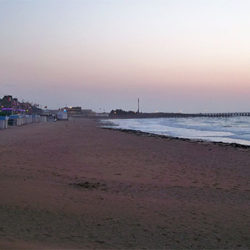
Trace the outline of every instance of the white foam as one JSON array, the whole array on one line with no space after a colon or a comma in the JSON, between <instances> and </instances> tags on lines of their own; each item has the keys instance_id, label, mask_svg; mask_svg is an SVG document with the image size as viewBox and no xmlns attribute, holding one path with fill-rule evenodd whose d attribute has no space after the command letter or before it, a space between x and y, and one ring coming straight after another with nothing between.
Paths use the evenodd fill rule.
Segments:
<instances>
[{"instance_id":1,"label":"white foam","mask_svg":"<svg viewBox=\"0 0 250 250\"><path fill-rule=\"evenodd\" d=\"M250 117L241 117L219 118L198 117L194 118L168 118L146 119L120 119L108 120L117 126L115 128L138 130L145 132L176 137L182 138L197 139L209 141L221 142L230 143L236 143L246 145L250 145Z\"/></svg>"}]
</instances>

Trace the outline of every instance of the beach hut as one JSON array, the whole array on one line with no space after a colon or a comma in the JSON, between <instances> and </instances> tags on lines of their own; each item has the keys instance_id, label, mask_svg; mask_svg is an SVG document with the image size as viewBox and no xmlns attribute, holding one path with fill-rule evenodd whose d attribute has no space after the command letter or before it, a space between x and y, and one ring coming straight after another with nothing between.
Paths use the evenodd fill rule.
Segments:
<instances>
[{"instance_id":1,"label":"beach hut","mask_svg":"<svg viewBox=\"0 0 250 250\"><path fill-rule=\"evenodd\" d=\"M63 110L59 110L59 112L57 114L57 119L60 120L68 120L68 115L66 110L65 109Z\"/></svg>"},{"instance_id":2,"label":"beach hut","mask_svg":"<svg viewBox=\"0 0 250 250\"><path fill-rule=\"evenodd\" d=\"M25 115L25 124L29 124L33 122L32 115Z\"/></svg>"},{"instance_id":3,"label":"beach hut","mask_svg":"<svg viewBox=\"0 0 250 250\"><path fill-rule=\"evenodd\" d=\"M10 119L6 116L0 116L0 129L4 129L8 128L8 119Z\"/></svg>"},{"instance_id":4,"label":"beach hut","mask_svg":"<svg viewBox=\"0 0 250 250\"><path fill-rule=\"evenodd\" d=\"M23 124L27 124L26 123L25 115L18 115L17 125L20 126L25 125Z\"/></svg>"},{"instance_id":5,"label":"beach hut","mask_svg":"<svg viewBox=\"0 0 250 250\"><path fill-rule=\"evenodd\" d=\"M32 115L32 121L33 123L37 123L40 122L40 115Z\"/></svg>"},{"instance_id":6,"label":"beach hut","mask_svg":"<svg viewBox=\"0 0 250 250\"><path fill-rule=\"evenodd\" d=\"M18 126L19 124L19 116L17 115L11 115L9 116L8 125L13 126Z\"/></svg>"},{"instance_id":7,"label":"beach hut","mask_svg":"<svg viewBox=\"0 0 250 250\"><path fill-rule=\"evenodd\" d=\"M21 126L25 124L26 122L25 115L21 115L15 114L16 115L11 115L9 116L8 125L13 126Z\"/></svg>"},{"instance_id":8,"label":"beach hut","mask_svg":"<svg viewBox=\"0 0 250 250\"><path fill-rule=\"evenodd\" d=\"M47 122L49 120L46 118L49 118L45 115L41 115L40 117L40 121L43 122Z\"/></svg>"}]
</instances>

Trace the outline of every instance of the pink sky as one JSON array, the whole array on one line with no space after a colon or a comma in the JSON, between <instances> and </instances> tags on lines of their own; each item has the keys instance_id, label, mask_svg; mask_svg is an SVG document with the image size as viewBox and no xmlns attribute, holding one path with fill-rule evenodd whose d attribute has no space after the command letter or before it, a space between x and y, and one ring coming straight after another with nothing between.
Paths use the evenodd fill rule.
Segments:
<instances>
[{"instance_id":1,"label":"pink sky","mask_svg":"<svg viewBox=\"0 0 250 250\"><path fill-rule=\"evenodd\" d=\"M250 1L217 0L203 1L165 0L140 0L116 1L94 0L56 1L39 0L35 1L0 1L0 95L9 94L46 105L52 108L65 105L80 105L86 108L109 111L113 108L136 109L136 99L140 97L143 111L176 111L191 112L249 111L250 103L250 19L248 11L250 7Z\"/></svg>"}]
</instances>

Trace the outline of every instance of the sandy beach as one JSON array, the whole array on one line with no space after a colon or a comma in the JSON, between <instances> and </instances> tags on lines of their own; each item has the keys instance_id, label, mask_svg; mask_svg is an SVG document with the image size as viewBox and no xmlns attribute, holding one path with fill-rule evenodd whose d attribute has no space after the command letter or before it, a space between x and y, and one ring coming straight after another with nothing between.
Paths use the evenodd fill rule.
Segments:
<instances>
[{"instance_id":1,"label":"sandy beach","mask_svg":"<svg viewBox=\"0 0 250 250\"><path fill-rule=\"evenodd\" d=\"M250 220L250 148L241 148L210 143L203 143L150 136L145 134L138 134L99 128L97 121L85 119L67 121L33 124L0 131L0 249L155 249L250 249L250 234L249 230Z\"/></svg>"}]
</instances>

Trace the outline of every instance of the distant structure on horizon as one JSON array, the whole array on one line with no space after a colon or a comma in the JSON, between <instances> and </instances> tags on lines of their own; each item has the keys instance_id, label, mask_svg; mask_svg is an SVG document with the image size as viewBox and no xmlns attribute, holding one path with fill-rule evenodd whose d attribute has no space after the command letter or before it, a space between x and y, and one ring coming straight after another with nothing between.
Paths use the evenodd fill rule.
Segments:
<instances>
[{"instance_id":1,"label":"distant structure on horizon","mask_svg":"<svg viewBox=\"0 0 250 250\"><path fill-rule=\"evenodd\" d=\"M138 106L137 113L140 113L140 101L138 97Z\"/></svg>"},{"instance_id":2,"label":"distant structure on horizon","mask_svg":"<svg viewBox=\"0 0 250 250\"><path fill-rule=\"evenodd\" d=\"M74 117L91 117L89 118L94 117L108 117L109 114L104 112L102 113L97 113L93 111L90 109L82 109L82 107L78 106L74 107L64 107L64 108L67 112L69 116Z\"/></svg>"},{"instance_id":3,"label":"distant structure on horizon","mask_svg":"<svg viewBox=\"0 0 250 250\"><path fill-rule=\"evenodd\" d=\"M109 117L113 119L114 118L119 118L117 119L124 118L130 119L139 118L176 118L195 117L212 117L210 118L217 117L230 117L249 116L250 118L250 112L243 112L223 113L167 113L163 112L147 113L141 113L133 111L126 111L121 109L117 109L115 110L111 110Z\"/></svg>"},{"instance_id":4,"label":"distant structure on horizon","mask_svg":"<svg viewBox=\"0 0 250 250\"><path fill-rule=\"evenodd\" d=\"M74 107L65 107L65 108L67 111L70 117L71 116L86 116L84 117L93 116L94 114L94 112L90 109L82 109L82 107L78 106Z\"/></svg>"}]
</instances>

